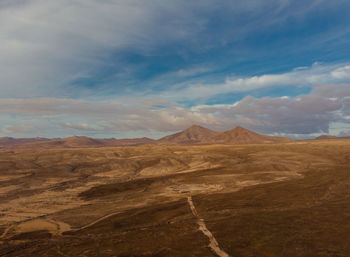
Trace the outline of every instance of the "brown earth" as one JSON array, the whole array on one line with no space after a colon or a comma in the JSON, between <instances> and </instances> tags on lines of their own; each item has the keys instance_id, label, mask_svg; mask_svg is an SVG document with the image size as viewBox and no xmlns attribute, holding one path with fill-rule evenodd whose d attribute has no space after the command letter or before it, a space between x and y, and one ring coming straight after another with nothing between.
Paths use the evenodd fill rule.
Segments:
<instances>
[{"instance_id":1,"label":"brown earth","mask_svg":"<svg viewBox=\"0 0 350 257\"><path fill-rule=\"evenodd\" d=\"M287 257L310 256L350 256L350 174L349 170L350 140L315 140L310 141L275 144L205 145L194 146L168 145L145 145L130 147L24 149L0 150L0 256L216 256L220 251L231 256ZM189 205L190 198L193 206Z\"/></svg>"}]
</instances>

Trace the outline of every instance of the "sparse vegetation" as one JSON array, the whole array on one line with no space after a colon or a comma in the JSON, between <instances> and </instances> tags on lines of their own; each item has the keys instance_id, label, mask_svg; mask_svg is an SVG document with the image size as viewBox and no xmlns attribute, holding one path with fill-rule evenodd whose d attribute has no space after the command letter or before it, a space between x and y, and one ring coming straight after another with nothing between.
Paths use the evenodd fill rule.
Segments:
<instances>
[{"instance_id":1,"label":"sparse vegetation","mask_svg":"<svg viewBox=\"0 0 350 257\"><path fill-rule=\"evenodd\" d=\"M146 145L134 147L57 149L17 149L0 151L0 204L1 212L0 221L1 235L0 256L215 256L208 247L208 239L200 232L186 200L188 195L192 196L199 216L204 219L208 228L216 238L223 250L233 256L349 256L350 222L350 175L348 168L350 141L337 139L286 143L282 144L181 146Z\"/></svg>"}]
</instances>

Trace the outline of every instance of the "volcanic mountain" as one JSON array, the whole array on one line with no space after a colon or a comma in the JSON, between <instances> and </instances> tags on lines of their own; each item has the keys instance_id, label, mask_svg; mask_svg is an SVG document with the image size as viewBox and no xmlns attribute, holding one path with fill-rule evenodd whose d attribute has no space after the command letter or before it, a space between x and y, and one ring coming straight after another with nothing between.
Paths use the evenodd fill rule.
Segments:
<instances>
[{"instance_id":1,"label":"volcanic mountain","mask_svg":"<svg viewBox=\"0 0 350 257\"><path fill-rule=\"evenodd\" d=\"M288 142L292 141L292 139L284 137L268 136L259 134L238 126L238 127L235 128L231 130L224 132L221 133L215 137L215 142L219 143L228 144L251 144L272 143L279 143Z\"/></svg>"},{"instance_id":2,"label":"volcanic mountain","mask_svg":"<svg viewBox=\"0 0 350 257\"><path fill-rule=\"evenodd\" d=\"M194 125L189 128L183 131L160 139L157 141L161 143L182 144L246 144L276 143L291 142L292 139L284 137L278 137L262 135L243 128L241 127L237 127L231 130L223 132L218 132L195 125Z\"/></svg>"},{"instance_id":3,"label":"volcanic mountain","mask_svg":"<svg viewBox=\"0 0 350 257\"><path fill-rule=\"evenodd\" d=\"M220 134L220 132L216 132L212 130L196 125L194 125L181 132L171 135L162 138L157 141L161 143L182 144L204 144L211 143L215 142L214 138Z\"/></svg>"}]
</instances>

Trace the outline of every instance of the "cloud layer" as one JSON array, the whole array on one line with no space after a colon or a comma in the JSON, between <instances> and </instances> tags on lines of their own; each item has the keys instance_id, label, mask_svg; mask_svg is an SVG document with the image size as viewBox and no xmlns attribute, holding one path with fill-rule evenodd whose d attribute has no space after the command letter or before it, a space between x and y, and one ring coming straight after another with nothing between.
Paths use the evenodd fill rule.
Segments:
<instances>
[{"instance_id":1,"label":"cloud layer","mask_svg":"<svg viewBox=\"0 0 350 257\"><path fill-rule=\"evenodd\" d=\"M331 11L336 8L346 8L346 1L328 1L310 0L301 5L289 0L261 0L245 2L239 1L215 1L211 0L197 1L161 1L155 0L144 2L132 0L64 0L56 1L34 0L17 0L13 1L2 1L0 7L0 82L1 97L38 97L53 96L68 97L80 95L95 95L97 89L130 95L132 89L136 94L142 86L142 80L134 87L129 86L141 72L155 73L159 67L175 72L177 68L179 77L191 75L186 70L190 69L194 72L205 72L202 67L195 71L187 65L194 65L187 60L211 54L212 49L217 56L223 47L226 54L235 50L224 47L241 41L254 34L276 30L292 22L299 24L314 12ZM229 78L226 87L248 88L247 84L260 84L267 80L280 79L276 77L257 77L251 79L259 81L239 81ZM329 40L339 34L337 30L322 40ZM218 64L218 59L204 59L203 61ZM179 59L184 67L175 67ZM158 58L168 64L161 64L154 58ZM344 78L339 70L338 77ZM341 29L343 34L349 31ZM137 58L145 59L142 63ZM173 57L166 59L167 54ZM247 52L246 57L252 57ZM90 84L96 86L91 89ZM235 56L240 59L244 56ZM164 76L157 73L156 76Z\"/></svg>"},{"instance_id":2,"label":"cloud layer","mask_svg":"<svg viewBox=\"0 0 350 257\"><path fill-rule=\"evenodd\" d=\"M349 116L350 57L349 53L350 37L349 1L308 0L302 5L298 2L290 0L263 0L245 1L231 0L174 1L154 0L145 1L127 0L5 0L0 3L0 135L29 136L41 135L50 137L83 134L91 136L130 136L147 135L156 137L197 124L220 130L224 130L239 125L265 133L274 134L279 133L297 136L317 133L340 132L340 125L347 129Z\"/></svg>"},{"instance_id":3,"label":"cloud layer","mask_svg":"<svg viewBox=\"0 0 350 257\"><path fill-rule=\"evenodd\" d=\"M334 84L340 84L350 82L350 66L345 64L339 64L327 65L319 63L314 63L313 66L296 68L289 72L278 74L266 74L258 76L246 77L228 77L223 83L211 84L206 84L202 83L194 84L181 88L183 89L176 88L173 90L166 91L163 96L168 99L179 100L180 98L188 100L207 99L214 98L218 95L232 93L243 93L248 94L257 90L273 88L276 91L287 88L296 87L313 88L321 85Z\"/></svg>"},{"instance_id":4,"label":"cloud layer","mask_svg":"<svg viewBox=\"0 0 350 257\"><path fill-rule=\"evenodd\" d=\"M160 136L169 132L183 129L193 124L197 124L220 130L229 129L238 125L264 133L272 134L297 135L305 135L315 133L328 133L331 123L337 123L350 124L350 84L332 85L316 87L309 95L301 95L294 98L284 97L271 98L271 97L256 98L249 96L233 104L207 105L201 105L187 108L183 106L171 104L161 100L161 107L158 101L147 101L142 104L124 104L112 102L98 102L82 100L44 98L34 99L12 99L0 100L0 115L15 115L19 118L26 117L28 123L15 126L4 126L1 133L19 134L32 131L34 133L38 131L36 121L44 118L48 123L48 129L57 134L62 133L66 135L73 132L98 135L116 135L117 130L122 136L129 131L139 131L146 135ZM50 134L49 130L44 132ZM158 130L158 134L153 132Z\"/></svg>"}]
</instances>

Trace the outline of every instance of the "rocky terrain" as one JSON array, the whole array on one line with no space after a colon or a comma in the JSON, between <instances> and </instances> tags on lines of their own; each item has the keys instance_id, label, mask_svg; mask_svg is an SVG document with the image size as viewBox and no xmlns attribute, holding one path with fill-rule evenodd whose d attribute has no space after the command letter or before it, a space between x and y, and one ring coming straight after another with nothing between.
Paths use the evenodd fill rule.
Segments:
<instances>
[{"instance_id":1,"label":"rocky terrain","mask_svg":"<svg viewBox=\"0 0 350 257\"><path fill-rule=\"evenodd\" d=\"M152 144L125 147L57 148L5 149L0 152L0 256L263 256L349 256L350 222L350 175L349 171L350 145L348 140L316 140L300 142L296 141L275 144L199 145L174 145Z\"/></svg>"}]
</instances>

